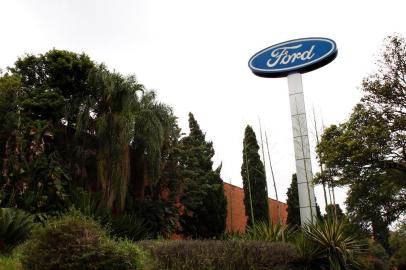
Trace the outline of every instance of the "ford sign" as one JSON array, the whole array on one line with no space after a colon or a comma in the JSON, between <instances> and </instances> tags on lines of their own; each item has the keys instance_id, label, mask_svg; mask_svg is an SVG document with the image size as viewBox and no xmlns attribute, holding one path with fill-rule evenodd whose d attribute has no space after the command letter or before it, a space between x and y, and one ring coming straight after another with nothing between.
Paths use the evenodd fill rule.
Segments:
<instances>
[{"instance_id":1,"label":"ford sign","mask_svg":"<svg viewBox=\"0 0 406 270\"><path fill-rule=\"evenodd\" d=\"M333 61L337 55L337 46L333 40L325 38L303 38L280 43L267 48L255 54L249 61L249 66L253 73L262 77L283 77L293 73L303 73L311 71L321 67Z\"/></svg>"}]
</instances>

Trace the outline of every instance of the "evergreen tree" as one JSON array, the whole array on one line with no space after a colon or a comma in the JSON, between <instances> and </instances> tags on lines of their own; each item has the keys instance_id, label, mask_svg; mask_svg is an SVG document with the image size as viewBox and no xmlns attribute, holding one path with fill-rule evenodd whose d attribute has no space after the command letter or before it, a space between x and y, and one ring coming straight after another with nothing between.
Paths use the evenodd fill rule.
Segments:
<instances>
[{"instance_id":1,"label":"evergreen tree","mask_svg":"<svg viewBox=\"0 0 406 270\"><path fill-rule=\"evenodd\" d=\"M223 182L220 176L221 166L214 171L212 170L214 151L212 142L206 142L205 136L199 126L192 113L189 113L189 124L190 134L180 140L181 150L180 161L184 186L183 195L180 200L185 207L185 212L182 216L181 223L184 234L201 238L214 237L219 235L225 230L226 212L226 199L224 193Z\"/></svg>"},{"instance_id":2,"label":"evergreen tree","mask_svg":"<svg viewBox=\"0 0 406 270\"><path fill-rule=\"evenodd\" d=\"M251 226L255 222L263 221L268 222L269 220L268 195L267 197L266 184L265 169L258 153L259 149L255 134L251 126L248 125L245 130L245 134L243 142L243 163L241 169L241 173L243 181L244 193L244 201L246 216L248 217L247 226Z\"/></svg>"},{"instance_id":3,"label":"evergreen tree","mask_svg":"<svg viewBox=\"0 0 406 270\"><path fill-rule=\"evenodd\" d=\"M326 206L326 214L324 215L324 219L325 219L336 216L339 219L343 219L345 216L339 204L330 204Z\"/></svg>"},{"instance_id":4,"label":"evergreen tree","mask_svg":"<svg viewBox=\"0 0 406 270\"><path fill-rule=\"evenodd\" d=\"M293 227L299 227L301 226L300 213L297 182L297 178L296 174L292 174L292 181L290 187L288 188L287 195L287 224Z\"/></svg>"},{"instance_id":5,"label":"evergreen tree","mask_svg":"<svg viewBox=\"0 0 406 270\"><path fill-rule=\"evenodd\" d=\"M287 195L287 203L288 207L287 212L287 224L293 227L300 227L301 225L300 212L299 197L297 183L297 178L296 174L292 174L292 181L290 187L288 188ZM316 214L318 219L321 221L322 217L319 205L318 205L316 201Z\"/></svg>"}]
</instances>

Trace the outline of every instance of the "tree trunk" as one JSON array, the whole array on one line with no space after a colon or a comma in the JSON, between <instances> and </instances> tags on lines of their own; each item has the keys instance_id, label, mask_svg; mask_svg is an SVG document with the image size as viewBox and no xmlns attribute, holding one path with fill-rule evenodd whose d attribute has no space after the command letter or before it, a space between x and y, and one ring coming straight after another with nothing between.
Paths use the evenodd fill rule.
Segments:
<instances>
[{"instance_id":1,"label":"tree trunk","mask_svg":"<svg viewBox=\"0 0 406 270\"><path fill-rule=\"evenodd\" d=\"M123 156L121 160L121 168L120 187L119 185L120 193L119 191L120 200L119 211L123 211L125 208L126 197L128 190L129 181L131 168L130 167L130 148L128 144L124 144L123 151L122 150Z\"/></svg>"},{"instance_id":2,"label":"tree trunk","mask_svg":"<svg viewBox=\"0 0 406 270\"><path fill-rule=\"evenodd\" d=\"M145 187L147 183L146 182L147 169L145 155L144 153L145 149L144 147L139 147L139 148L135 150L132 156L133 156L132 162L134 162L130 165L132 166L132 174L131 179L133 183L135 199L143 199L145 194Z\"/></svg>"}]
</instances>

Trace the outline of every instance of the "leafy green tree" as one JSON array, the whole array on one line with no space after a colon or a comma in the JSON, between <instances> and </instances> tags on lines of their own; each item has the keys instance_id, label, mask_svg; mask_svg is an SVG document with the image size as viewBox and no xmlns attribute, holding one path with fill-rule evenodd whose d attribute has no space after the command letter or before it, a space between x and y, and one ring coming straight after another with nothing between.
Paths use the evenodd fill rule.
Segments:
<instances>
[{"instance_id":1,"label":"leafy green tree","mask_svg":"<svg viewBox=\"0 0 406 270\"><path fill-rule=\"evenodd\" d=\"M67 51L53 49L44 54L38 55L27 55L17 60L13 68L10 69L12 73L20 77L24 92L27 95L23 103L24 110L34 118L39 119L52 119L55 123L59 123L62 118L68 127L73 127L76 122L76 118L83 103L89 95L87 85L88 73L94 68L94 64L86 54L78 54Z\"/></svg>"},{"instance_id":2,"label":"leafy green tree","mask_svg":"<svg viewBox=\"0 0 406 270\"><path fill-rule=\"evenodd\" d=\"M181 151L180 162L183 180L184 189L181 201L185 208L185 212L182 217L182 226L184 234L199 237L213 237L218 236L225 230L226 210L226 199L224 193L223 183L220 174L221 166L215 170L212 169L213 164L212 160L214 153L212 142L206 142L205 135L200 128L192 113L189 113L189 127L190 131L189 135L181 139Z\"/></svg>"},{"instance_id":3,"label":"leafy green tree","mask_svg":"<svg viewBox=\"0 0 406 270\"><path fill-rule=\"evenodd\" d=\"M406 146L405 142L406 126L406 104L405 100L406 92L406 41L400 37L388 37L377 72L363 80L362 89L365 94L360 103L356 105L348 121L338 125L333 125L326 129L317 147L317 151L321 160L326 167L323 177L329 178L335 186L348 186L349 190L346 202L350 219L360 223L365 228L371 228L374 236L388 251L389 247L388 242L389 233L388 226L406 211Z\"/></svg>"},{"instance_id":4,"label":"leafy green tree","mask_svg":"<svg viewBox=\"0 0 406 270\"><path fill-rule=\"evenodd\" d=\"M28 54L18 59L9 71L20 79L21 83L20 105L22 118L21 122L33 120L40 120L49 121L50 130L55 138L55 145L72 175L72 179L75 183L84 185L90 179L96 178L96 174L89 172L95 167L89 168L89 159L95 151L95 140L88 134L94 134L94 125L86 123L87 128L92 126L92 129L84 130L80 128L86 122L92 122L92 118L84 118L84 111L94 111L94 107L97 93L91 93L87 83L89 73L96 66L85 53L79 54L67 51L53 49L44 54L34 55Z\"/></svg>"},{"instance_id":5,"label":"leafy green tree","mask_svg":"<svg viewBox=\"0 0 406 270\"><path fill-rule=\"evenodd\" d=\"M255 133L249 124L246 128L243 143L243 161L241 169L241 173L243 181L244 193L244 202L247 219L247 226L251 226L257 222L269 222L269 216L268 197L266 189L266 184L265 169L258 153L259 149Z\"/></svg>"},{"instance_id":6,"label":"leafy green tree","mask_svg":"<svg viewBox=\"0 0 406 270\"><path fill-rule=\"evenodd\" d=\"M32 103L31 97L27 95L27 86L22 86L20 75L6 74L0 78L0 104L1 116L0 147L2 156L1 165L1 190L3 194L1 204L5 206L18 207L33 212L55 212L66 206L66 189L70 178L62 159L54 144L54 138L55 130L49 117L37 118L28 113L26 105Z\"/></svg>"},{"instance_id":7,"label":"leafy green tree","mask_svg":"<svg viewBox=\"0 0 406 270\"><path fill-rule=\"evenodd\" d=\"M6 146L7 140L13 131L15 132L18 126L19 119L18 110L18 95L21 90L21 86L19 78L16 76L11 76L7 74L2 75L0 72L0 153L4 153ZM0 158L0 168L2 168L3 158Z\"/></svg>"}]
</instances>

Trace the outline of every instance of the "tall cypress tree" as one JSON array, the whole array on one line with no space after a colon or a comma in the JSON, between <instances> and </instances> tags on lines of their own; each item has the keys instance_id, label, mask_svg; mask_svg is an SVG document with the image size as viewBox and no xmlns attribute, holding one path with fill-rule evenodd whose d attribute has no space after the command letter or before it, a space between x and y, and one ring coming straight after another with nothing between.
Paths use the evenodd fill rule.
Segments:
<instances>
[{"instance_id":1,"label":"tall cypress tree","mask_svg":"<svg viewBox=\"0 0 406 270\"><path fill-rule=\"evenodd\" d=\"M182 215L181 222L184 234L195 237L202 238L214 237L219 235L225 230L226 214L226 200L224 192L223 182L220 176L221 166L213 171L213 164L212 159L214 155L214 151L212 142L206 142L205 135L200 128L192 113L189 113L189 127L190 131L189 135L183 138L180 143L181 147L180 163L184 185L184 189L181 201L185 208L185 213Z\"/></svg>"},{"instance_id":2,"label":"tall cypress tree","mask_svg":"<svg viewBox=\"0 0 406 270\"><path fill-rule=\"evenodd\" d=\"M268 198L266 188L266 184L265 169L258 153L259 148L255 134L251 126L248 125L245 130L245 134L243 142L243 161L241 169L241 173L243 181L244 193L244 201L246 216L248 217L247 226L251 226L255 222L263 221L268 222L269 220L269 215Z\"/></svg>"}]
</instances>

